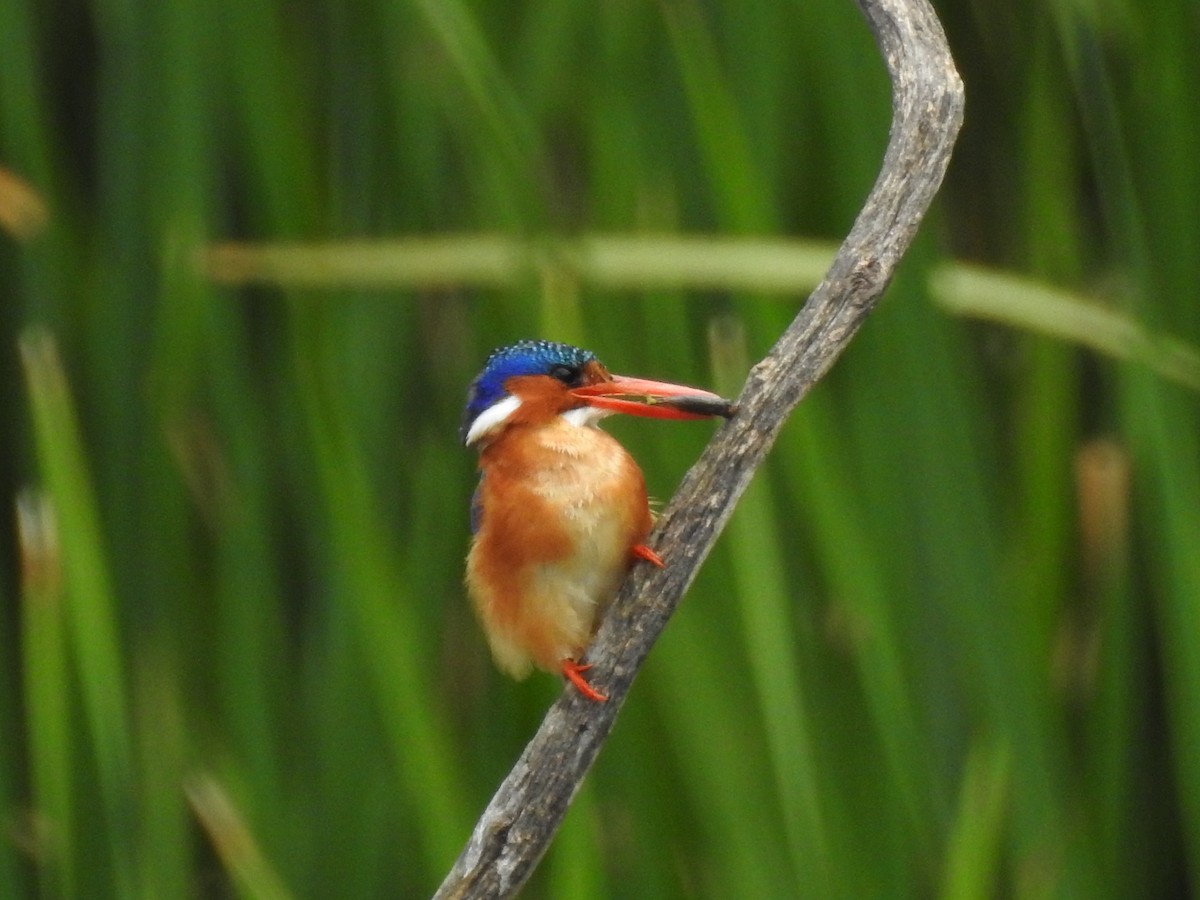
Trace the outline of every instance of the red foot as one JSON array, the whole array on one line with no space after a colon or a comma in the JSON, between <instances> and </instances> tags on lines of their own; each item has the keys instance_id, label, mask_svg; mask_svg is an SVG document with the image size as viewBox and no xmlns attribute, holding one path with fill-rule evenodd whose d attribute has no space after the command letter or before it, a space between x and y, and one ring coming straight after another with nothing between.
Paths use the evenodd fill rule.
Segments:
<instances>
[{"instance_id":1,"label":"red foot","mask_svg":"<svg viewBox=\"0 0 1200 900\"><path fill-rule=\"evenodd\" d=\"M591 668L591 665L581 665L569 658L562 660L561 666L563 675L569 680L584 697L596 702L605 702L608 698L594 689L586 680L582 674Z\"/></svg>"},{"instance_id":2,"label":"red foot","mask_svg":"<svg viewBox=\"0 0 1200 900\"><path fill-rule=\"evenodd\" d=\"M665 564L662 558L653 550L645 544L635 544L631 551L635 556L647 561L660 568L664 568Z\"/></svg>"}]
</instances>

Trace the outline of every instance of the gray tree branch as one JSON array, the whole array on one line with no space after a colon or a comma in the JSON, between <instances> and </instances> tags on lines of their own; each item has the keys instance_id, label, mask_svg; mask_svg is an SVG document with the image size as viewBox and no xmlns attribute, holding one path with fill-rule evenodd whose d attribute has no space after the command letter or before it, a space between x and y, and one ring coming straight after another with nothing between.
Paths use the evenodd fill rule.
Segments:
<instances>
[{"instance_id":1,"label":"gray tree branch","mask_svg":"<svg viewBox=\"0 0 1200 900\"><path fill-rule=\"evenodd\" d=\"M555 704L478 821L466 845L435 898L509 898L525 883L547 848L570 803L611 730L635 676L792 410L832 365L883 294L943 178L962 119L963 90L938 19L926 0L857 0L878 43L893 85L893 123L880 175L824 279L769 354L752 369L738 401L741 410L720 431L689 473L656 527L651 544L665 549L666 569L638 565L623 586L588 652L596 686L610 697L607 703L597 705L568 688Z\"/></svg>"}]
</instances>

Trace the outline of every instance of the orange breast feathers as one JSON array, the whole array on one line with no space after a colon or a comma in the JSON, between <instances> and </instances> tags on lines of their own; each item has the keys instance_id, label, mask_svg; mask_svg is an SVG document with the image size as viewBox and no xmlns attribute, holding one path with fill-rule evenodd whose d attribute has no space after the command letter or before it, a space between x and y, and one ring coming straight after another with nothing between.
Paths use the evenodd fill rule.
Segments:
<instances>
[{"instance_id":1,"label":"orange breast feathers","mask_svg":"<svg viewBox=\"0 0 1200 900\"><path fill-rule=\"evenodd\" d=\"M525 677L533 666L558 673L564 660L576 660L591 639L602 612L610 602L633 561L633 547L644 541L652 524L641 470L615 439L594 427L576 425L556 415L550 422L513 424L482 451L479 503L482 517L468 557L466 581L469 593L499 667L515 677Z\"/></svg>"}]
</instances>

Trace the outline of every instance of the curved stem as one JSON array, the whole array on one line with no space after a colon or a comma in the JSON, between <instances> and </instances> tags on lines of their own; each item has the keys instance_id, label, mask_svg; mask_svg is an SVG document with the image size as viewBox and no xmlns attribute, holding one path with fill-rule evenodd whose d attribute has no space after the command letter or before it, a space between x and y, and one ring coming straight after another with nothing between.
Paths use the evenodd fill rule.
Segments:
<instances>
[{"instance_id":1,"label":"curved stem","mask_svg":"<svg viewBox=\"0 0 1200 900\"><path fill-rule=\"evenodd\" d=\"M768 355L752 368L738 403L741 410L720 431L689 473L658 523L652 544L668 549L670 564L663 569L639 565L623 586L588 653L588 660L601 673L609 702L597 705L569 687L555 704L478 821L470 838L435 898L509 898L525 883L550 843L574 795L611 730L635 676L792 410L840 355L883 294L943 178L962 119L963 91L940 24L927 0L856 0L875 36L893 85L893 121L881 171L854 225L820 285Z\"/></svg>"}]
</instances>

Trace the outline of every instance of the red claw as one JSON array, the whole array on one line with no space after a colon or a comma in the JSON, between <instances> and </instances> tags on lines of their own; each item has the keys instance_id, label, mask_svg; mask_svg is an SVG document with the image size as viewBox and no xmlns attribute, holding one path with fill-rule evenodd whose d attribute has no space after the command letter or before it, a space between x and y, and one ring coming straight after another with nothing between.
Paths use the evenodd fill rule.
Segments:
<instances>
[{"instance_id":1,"label":"red claw","mask_svg":"<svg viewBox=\"0 0 1200 900\"><path fill-rule=\"evenodd\" d=\"M584 697L596 702L605 702L608 698L593 688L584 677L583 673L590 669L592 665L581 665L574 660L568 658L561 661L562 674L567 678Z\"/></svg>"},{"instance_id":2,"label":"red claw","mask_svg":"<svg viewBox=\"0 0 1200 900\"><path fill-rule=\"evenodd\" d=\"M631 548L633 555L650 563L660 568L664 568L665 564L662 558L653 550L648 545L638 543Z\"/></svg>"}]
</instances>

